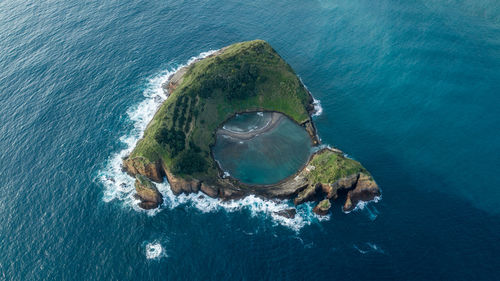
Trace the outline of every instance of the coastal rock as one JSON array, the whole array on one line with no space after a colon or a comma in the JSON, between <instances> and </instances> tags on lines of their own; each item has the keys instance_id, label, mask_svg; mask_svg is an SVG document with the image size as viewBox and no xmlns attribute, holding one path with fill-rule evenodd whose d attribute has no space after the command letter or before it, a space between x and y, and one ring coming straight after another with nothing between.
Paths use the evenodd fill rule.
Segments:
<instances>
[{"instance_id":1,"label":"coastal rock","mask_svg":"<svg viewBox=\"0 0 500 281\"><path fill-rule=\"evenodd\" d=\"M291 219L295 218L296 213L296 209L294 208L288 208L290 209L281 210L273 213L275 214L282 217Z\"/></svg>"},{"instance_id":2,"label":"coastal rock","mask_svg":"<svg viewBox=\"0 0 500 281\"><path fill-rule=\"evenodd\" d=\"M328 214L331 207L331 204L329 199L325 199L321 201L314 207L313 212L317 214L317 215L321 215L323 216Z\"/></svg>"},{"instance_id":3,"label":"coastal rock","mask_svg":"<svg viewBox=\"0 0 500 281\"><path fill-rule=\"evenodd\" d=\"M313 201L315 200L317 195L317 191L321 188L321 184L316 184L312 185L308 185L305 189L298 193L297 197L293 200L295 205L299 205L305 202L309 201Z\"/></svg>"},{"instance_id":4,"label":"coastal rock","mask_svg":"<svg viewBox=\"0 0 500 281\"><path fill-rule=\"evenodd\" d=\"M172 93L183 80L184 74L187 72L188 68L187 66L180 69L174 74L171 76L169 80L167 85L163 85L164 90L166 88L168 93Z\"/></svg>"},{"instance_id":5,"label":"coastal rock","mask_svg":"<svg viewBox=\"0 0 500 281\"><path fill-rule=\"evenodd\" d=\"M201 183L201 191L210 197L215 198L217 198L218 197L219 189L215 186L204 183Z\"/></svg>"},{"instance_id":6,"label":"coastal rock","mask_svg":"<svg viewBox=\"0 0 500 281\"><path fill-rule=\"evenodd\" d=\"M144 209L152 209L157 207L163 203L163 198L161 194L156 187L154 183L153 183L146 177L141 175L137 175L135 183L136 197L140 199L141 201L139 204L140 207Z\"/></svg>"},{"instance_id":7,"label":"coastal rock","mask_svg":"<svg viewBox=\"0 0 500 281\"><path fill-rule=\"evenodd\" d=\"M220 189L219 196L222 200L228 200L239 199L243 197L244 197L245 193L240 190L238 190L227 188L223 188L225 189Z\"/></svg>"},{"instance_id":8,"label":"coastal rock","mask_svg":"<svg viewBox=\"0 0 500 281\"><path fill-rule=\"evenodd\" d=\"M338 191L341 190L347 190L351 189L355 186L357 182L359 177L358 173L342 178L330 185L326 184L323 184L322 187L323 192L325 192L328 199L336 199L338 196Z\"/></svg>"},{"instance_id":9,"label":"coastal rock","mask_svg":"<svg viewBox=\"0 0 500 281\"><path fill-rule=\"evenodd\" d=\"M139 174L145 176L153 181L160 183L163 182L163 174L164 176L163 170L159 161L151 163L142 157L135 157L133 158L128 158L124 159L123 164L123 169L128 173L133 176L135 176Z\"/></svg>"},{"instance_id":10,"label":"coastal rock","mask_svg":"<svg viewBox=\"0 0 500 281\"><path fill-rule=\"evenodd\" d=\"M180 177L176 177L171 173L167 171L165 171L170 187L172 191L175 195L179 195L182 193L188 194L191 193L197 193L200 189L200 185L201 185L200 181L196 179L188 180L184 179Z\"/></svg>"},{"instance_id":11,"label":"coastal rock","mask_svg":"<svg viewBox=\"0 0 500 281\"><path fill-rule=\"evenodd\" d=\"M343 211L349 211L353 210L360 201L372 201L375 197L380 196L380 191L378 186L375 182L372 177L366 174L361 173L354 189L350 190L347 194L346 202L343 207Z\"/></svg>"},{"instance_id":12,"label":"coastal rock","mask_svg":"<svg viewBox=\"0 0 500 281\"><path fill-rule=\"evenodd\" d=\"M314 125L311 120L307 120L303 125L305 128L307 132L311 138L312 141L315 146L319 144L320 143L316 133L316 129L315 129Z\"/></svg>"}]
</instances>

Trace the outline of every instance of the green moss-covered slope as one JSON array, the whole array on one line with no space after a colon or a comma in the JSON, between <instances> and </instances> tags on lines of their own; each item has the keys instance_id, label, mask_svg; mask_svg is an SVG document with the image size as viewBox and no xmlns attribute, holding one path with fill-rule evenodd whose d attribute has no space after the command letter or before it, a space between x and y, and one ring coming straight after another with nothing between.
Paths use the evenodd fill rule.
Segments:
<instances>
[{"instance_id":1,"label":"green moss-covered slope","mask_svg":"<svg viewBox=\"0 0 500 281\"><path fill-rule=\"evenodd\" d=\"M363 166L358 162L352 159L344 157L342 154L334 152L330 150L323 150L322 153L316 154L311 160L309 165L316 167L309 173L308 177L311 182L318 183L333 183L340 179L354 174L361 173L369 174Z\"/></svg>"},{"instance_id":2,"label":"green moss-covered slope","mask_svg":"<svg viewBox=\"0 0 500 281\"><path fill-rule=\"evenodd\" d=\"M194 178L210 182L217 174L216 165L210 154L210 147L215 141L215 131L222 123L237 112L257 110L277 111L285 114L299 123L309 120L308 110L312 101L310 96L292 69L276 52L269 44L261 40L255 40L231 45L215 56L201 60L190 66L180 83L160 108L146 130L144 136L129 157L147 164L160 161L171 173L184 178Z\"/></svg>"}]
</instances>

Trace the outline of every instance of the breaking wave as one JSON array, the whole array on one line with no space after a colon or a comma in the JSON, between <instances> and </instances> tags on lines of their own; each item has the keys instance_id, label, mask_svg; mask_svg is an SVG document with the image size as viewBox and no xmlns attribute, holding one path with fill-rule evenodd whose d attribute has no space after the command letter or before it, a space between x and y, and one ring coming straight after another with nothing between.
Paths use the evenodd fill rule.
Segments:
<instances>
[{"instance_id":1,"label":"breaking wave","mask_svg":"<svg viewBox=\"0 0 500 281\"><path fill-rule=\"evenodd\" d=\"M376 203L380 201L382 197L381 194L380 196L376 196L373 200L369 201L360 201L356 204L355 208L350 211L344 211L344 213L348 214L348 213L357 211L366 210L367 212L367 214L372 221L376 218L379 212L378 211L376 208L373 208L373 210L367 207L371 202Z\"/></svg>"},{"instance_id":2,"label":"breaking wave","mask_svg":"<svg viewBox=\"0 0 500 281\"><path fill-rule=\"evenodd\" d=\"M153 241L155 242L148 243L146 244L145 249L145 254L147 259L152 259L157 260L163 257L168 257L167 253L159 242Z\"/></svg>"},{"instance_id":3,"label":"breaking wave","mask_svg":"<svg viewBox=\"0 0 500 281\"><path fill-rule=\"evenodd\" d=\"M316 117L322 114L323 110L320 100L317 99L313 97L313 101L314 111L312 115L312 117ZM306 89L311 95L312 97L312 94L307 87L303 82L302 78L299 75L299 79Z\"/></svg>"}]
</instances>

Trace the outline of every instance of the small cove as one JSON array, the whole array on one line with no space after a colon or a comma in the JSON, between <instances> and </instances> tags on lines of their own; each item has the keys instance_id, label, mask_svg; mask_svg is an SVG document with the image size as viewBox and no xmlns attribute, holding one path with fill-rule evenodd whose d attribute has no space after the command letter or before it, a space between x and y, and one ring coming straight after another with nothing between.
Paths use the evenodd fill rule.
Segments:
<instances>
[{"instance_id":1,"label":"small cove","mask_svg":"<svg viewBox=\"0 0 500 281\"><path fill-rule=\"evenodd\" d=\"M217 132L217 140L212 153L222 169L233 177L246 184L274 184L292 175L306 163L312 151L312 142L306 130L282 114L267 112L255 112L239 114L227 121Z\"/></svg>"}]
</instances>

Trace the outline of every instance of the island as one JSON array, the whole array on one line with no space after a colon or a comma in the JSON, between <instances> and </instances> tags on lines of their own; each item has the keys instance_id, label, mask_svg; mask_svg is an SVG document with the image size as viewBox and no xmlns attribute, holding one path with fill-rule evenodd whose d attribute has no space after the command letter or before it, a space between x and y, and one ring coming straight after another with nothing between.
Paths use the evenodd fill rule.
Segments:
<instances>
[{"instance_id":1,"label":"island","mask_svg":"<svg viewBox=\"0 0 500 281\"><path fill-rule=\"evenodd\" d=\"M271 199L293 199L295 206L310 201L319 202L313 211L319 215L326 215L337 198L345 200L342 204L344 212L353 210L360 201L370 201L380 195L380 190L370 173L358 162L348 157L338 149L320 144L312 118L314 111L314 99L293 70L268 43L261 39L233 44L178 70L163 86L168 96L158 110L132 152L123 161L123 169L132 176L136 177L136 195L143 209L156 208L164 202L154 183L167 179L174 194L202 192L208 196L225 200L237 199L250 195ZM214 157L213 149L218 136L239 137L244 140L271 130L284 119L289 119L306 131L314 150L296 172L273 184L255 184L242 181L224 171ZM251 112L270 113L269 122L251 133L237 133L224 129L224 124L237 115ZM283 215L294 215L294 209Z\"/></svg>"}]
</instances>

